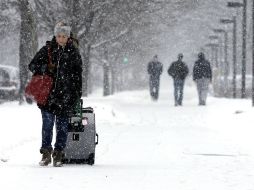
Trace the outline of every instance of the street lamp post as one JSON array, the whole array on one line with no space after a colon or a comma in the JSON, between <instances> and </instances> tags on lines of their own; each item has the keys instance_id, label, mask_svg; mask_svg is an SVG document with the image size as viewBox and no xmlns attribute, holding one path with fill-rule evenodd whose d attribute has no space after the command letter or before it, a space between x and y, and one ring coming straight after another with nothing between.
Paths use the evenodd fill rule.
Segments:
<instances>
[{"instance_id":1,"label":"street lamp post","mask_svg":"<svg viewBox=\"0 0 254 190\"><path fill-rule=\"evenodd\" d=\"M237 2L228 2L228 4L227 6L231 8L237 8L242 7L243 9L243 20L242 25L243 29L242 33L243 37L242 52L242 82L241 97L244 98L246 97L246 56L247 42L246 44L247 36L247 0L243 0L243 3Z\"/></svg>"},{"instance_id":2,"label":"street lamp post","mask_svg":"<svg viewBox=\"0 0 254 190\"><path fill-rule=\"evenodd\" d=\"M251 37L253 37L252 42L252 63L253 61L252 66L252 106L254 106L254 24L252 25L253 29L252 27L253 32L253 36ZM254 2L253 0L252 15L252 23L254 23Z\"/></svg>"},{"instance_id":3,"label":"street lamp post","mask_svg":"<svg viewBox=\"0 0 254 190\"><path fill-rule=\"evenodd\" d=\"M213 47L215 54L215 62L216 70L219 66L219 62L218 51L219 45L217 46L213 46Z\"/></svg>"},{"instance_id":4,"label":"street lamp post","mask_svg":"<svg viewBox=\"0 0 254 190\"><path fill-rule=\"evenodd\" d=\"M222 43L223 43L220 37L216 35L210 35L209 38L211 40L218 40L218 42L221 46L222 47ZM221 57L220 58L220 62L222 62L222 58L223 54L222 49L221 47L220 49L220 53Z\"/></svg>"},{"instance_id":5,"label":"street lamp post","mask_svg":"<svg viewBox=\"0 0 254 190\"><path fill-rule=\"evenodd\" d=\"M216 52L215 55L217 58L217 60L221 60L220 61L220 65L219 62L219 61L216 62L216 67L220 67L220 70L222 70L221 65L222 67L222 53L223 55L222 50L221 52L220 50L220 55L221 55L220 59L218 59L218 50L217 48L215 51ZM218 37L220 36L214 35L210 35L209 38L211 40L218 40L218 44L222 44L222 42L220 38ZM220 49L221 50L221 47Z\"/></svg>"},{"instance_id":6,"label":"street lamp post","mask_svg":"<svg viewBox=\"0 0 254 190\"><path fill-rule=\"evenodd\" d=\"M219 44L219 37L214 35L212 35L208 37L210 40L218 40L218 43L212 44L210 44L213 49L215 60L215 65L217 69L219 66L219 58L218 54Z\"/></svg>"},{"instance_id":7,"label":"street lamp post","mask_svg":"<svg viewBox=\"0 0 254 190\"><path fill-rule=\"evenodd\" d=\"M219 44L217 43L209 43L205 45L207 46L205 47L210 47L214 56L213 56L214 58L212 62L213 65L215 65L214 70L213 68L214 73L214 77L212 77L216 80L213 80L213 86L215 94L219 95L220 97L220 93L221 85L220 80L218 80L218 78L220 79L219 73L217 72L218 70L218 52Z\"/></svg>"},{"instance_id":8,"label":"street lamp post","mask_svg":"<svg viewBox=\"0 0 254 190\"><path fill-rule=\"evenodd\" d=\"M212 63L216 66L214 67L218 67L218 50L219 44L215 43L209 43L204 46L211 48L211 52L212 60L211 58Z\"/></svg>"},{"instance_id":9,"label":"street lamp post","mask_svg":"<svg viewBox=\"0 0 254 190\"><path fill-rule=\"evenodd\" d=\"M229 70L228 55L228 32L226 30L220 29L214 29L212 30L216 33L220 33L224 34L224 41L225 39L224 44L224 94L226 97L228 90L228 82Z\"/></svg>"},{"instance_id":10,"label":"street lamp post","mask_svg":"<svg viewBox=\"0 0 254 190\"><path fill-rule=\"evenodd\" d=\"M203 46L202 48L201 46L200 52L203 52L206 56L208 60L211 60L212 58L212 56L210 52L209 53L209 49L207 49L207 46Z\"/></svg>"},{"instance_id":11,"label":"street lamp post","mask_svg":"<svg viewBox=\"0 0 254 190\"><path fill-rule=\"evenodd\" d=\"M207 57L211 59L209 59L210 62L214 62L214 54L213 49L209 46L208 45L207 43L205 46L205 48L207 48L206 54L207 52Z\"/></svg>"},{"instance_id":12,"label":"street lamp post","mask_svg":"<svg viewBox=\"0 0 254 190\"><path fill-rule=\"evenodd\" d=\"M237 66L236 62L237 60L237 35L236 37L237 30L237 26L236 17L234 16L232 20L230 19L221 19L220 22L224 24L233 24L233 98L236 98L236 82Z\"/></svg>"}]
</instances>

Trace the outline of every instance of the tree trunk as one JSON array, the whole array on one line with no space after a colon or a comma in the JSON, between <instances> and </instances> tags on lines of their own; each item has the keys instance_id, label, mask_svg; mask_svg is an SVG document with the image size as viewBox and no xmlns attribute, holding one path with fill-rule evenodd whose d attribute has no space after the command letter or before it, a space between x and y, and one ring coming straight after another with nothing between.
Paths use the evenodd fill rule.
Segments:
<instances>
[{"instance_id":1,"label":"tree trunk","mask_svg":"<svg viewBox=\"0 0 254 190\"><path fill-rule=\"evenodd\" d=\"M72 17L71 26L72 32L75 38L76 36L77 38L78 31L78 27L79 21L78 14L80 10L79 1L80 0L76 0L72 2Z\"/></svg>"},{"instance_id":2,"label":"tree trunk","mask_svg":"<svg viewBox=\"0 0 254 190\"><path fill-rule=\"evenodd\" d=\"M115 77L116 81L115 79L115 91L120 92L123 90L123 71L122 66L118 66L120 67L116 68Z\"/></svg>"},{"instance_id":3,"label":"tree trunk","mask_svg":"<svg viewBox=\"0 0 254 190\"><path fill-rule=\"evenodd\" d=\"M104 75L103 84L103 96L108 96L110 95L110 91L109 76L109 71L110 69L107 63L104 63L103 68Z\"/></svg>"},{"instance_id":4,"label":"tree trunk","mask_svg":"<svg viewBox=\"0 0 254 190\"><path fill-rule=\"evenodd\" d=\"M28 64L29 64L37 50L38 45L37 38L37 34L35 20L32 10L29 4L28 0L21 0L19 5L21 17L20 39L19 56L20 83L19 95L20 99L20 105L24 100L24 92L29 76Z\"/></svg>"},{"instance_id":5,"label":"tree trunk","mask_svg":"<svg viewBox=\"0 0 254 190\"><path fill-rule=\"evenodd\" d=\"M89 80L90 80L91 65L90 58L91 47L90 40L86 39L88 38L92 22L93 22L94 14L92 10L93 6L93 1L89 1L85 3L88 3L87 10L81 10L81 4L85 2L78 0L73 0L72 9L72 32L75 37L79 38L80 44L80 49L83 56L83 63L82 84L82 96L83 96L87 97L89 93L90 87L89 89L90 84ZM91 14L88 14L87 18L79 15L85 11L86 13L87 11ZM78 35L79 31L83 27L85 27L85 31L81 34ZM83 23L82 27L79 26L82 22Z\"/></svg>"},{"instance_id":6,"label":"tree trunk","mask_svg":"<svg viewBox=\"0 0 254 190\"><path fill-rule=\"evenodd\" d=\"M110 68L108 60L108 51L106 46L103 47L104 51L104 58L105 60L103 66L103 96L109 96L110 94L110 85L109 74Z\"/></svg>"},{"instance_id":7,"label":"tree trunk","mask_svg":"<svg viewBox=\"0 0 254 190\"><path fill-rule=\"evenodd\" d=\"M91 71L91 66L90 64L90 69L88 81L88 93L89 95L92 94L93 90L93 77Z\"/></svg>"},{"instance_id":8,"label":"tree trunk","mask_svg":"<svg viewBox=\"0 0 254 190\"><path fill-rule=\"evenodd\" d=\"M85 45L83 56L83 66L82 83L82 95L86 97L88 96L88 88L90 72L91 68L90 61L90 55L91 45L89 44L87 45Z\"/></svg>"},{"instance_id":9,"label":"tree trunk","mask_svg":"<svg viewBox=\"0 0 254 190\"><path fill-rule=\"evenodd\" d=\"M111 94L112 96L115 92L116 82L116 71L115 64L112 63L110 68L111 70Z\"/></svg>"}]
</instances>

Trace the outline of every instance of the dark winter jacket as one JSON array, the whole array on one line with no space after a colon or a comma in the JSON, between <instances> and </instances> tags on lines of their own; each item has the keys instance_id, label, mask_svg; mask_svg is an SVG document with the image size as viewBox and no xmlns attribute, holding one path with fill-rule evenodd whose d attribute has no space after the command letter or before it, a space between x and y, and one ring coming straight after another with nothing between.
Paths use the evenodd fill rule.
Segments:
<instances>
[{"instance_id":1,"label":"dark winter jacket","mask_svg":"<svg viewBox=\"0 0 254 190\"><path fill-rule=\"evenodd\" d=\"M177 61L172 63L168 70L168 74L174 78L172 79L179 79L184 80L187 76L189 72L188 66L183 62L179 60Z\"/></svg>"},{"instance_id":2,"label":"dark winter jacket","mask_svg":"<svg viewBox=\"0 0 254 190\"><path fill-rule=\"evenodd\" d=\"M74 46L72 41L70 39L64 48L58 45L54 37L51 42L46 42L50 44L52 55L52 62L54 66L50 69L48 66L48 52L47 45L42 47L39 51L35 56L29 65L29 70L35 75L44 73L49 75L53 77L53 86L46 105L44 106L38 105L39 108L60 116L67 116L73 109L77 101L81 98L82 92L82 60L78 49Z\"/></svg>"},{"instance_id":3,"label":"dark winter jacket","mask_svg":"<svg viewBox=\"0 0 254 190\"><path fill-rule=\"evenodd\" d=\"M195 80L203 78L207 78L211 80L212 80L212 71L211 66L209 62L210 61L208 61L204 59L199 59L199 60L195 62L193 70L193 80Z\"/></svg>"},{"instance_id":4,"label":"dark winter jacket","mask_svg":"<svg viewBox=\"0 0 254 190\"><path fill-rule=\"evenodd\" d=\"M162 73L163 69L163 67L162 63L161 63L157 61L152 61L148 63L148 69L147 67L148 73L149 74L151 78L159 78Z\"/></svg>"}]
</instances>

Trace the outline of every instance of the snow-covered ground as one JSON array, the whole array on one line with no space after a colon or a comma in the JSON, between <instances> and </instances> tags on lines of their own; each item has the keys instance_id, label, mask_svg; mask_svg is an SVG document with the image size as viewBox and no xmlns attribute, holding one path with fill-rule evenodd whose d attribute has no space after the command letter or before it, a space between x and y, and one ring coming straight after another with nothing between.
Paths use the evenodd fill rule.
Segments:
<instances>
[{"instance_id":1,"label":"snow-covered ground","mask_svg":"<svg viewBox=\"0 0 254 190\"><path fill-rule=\"evenodd\" d=\"M173 107L172 88L167 89L164 84L160 99L157 103L151 101L147 91L123 92L107 98L96 95L84 100L85 105L95 107L97 123L97 130L100 136L99 144L96 150L96 162L95 166L81 165L67 165L63 168L41 167L37 164L41 158L39 152L40 144L41 118L39 110L35 105L27 105L19 106L17 102L0 104L0 160L0 189L5 190L45 190L53 189L98 190L142 190L158 189L165 190L250 190L254 190L254 150L253 145L254 137L254 111L251 107L251 100L236 100L218 99L209 97L207 107L198 107L195 88L187 87L185 96L184 107Z\"/></svg>"}]
</instances>

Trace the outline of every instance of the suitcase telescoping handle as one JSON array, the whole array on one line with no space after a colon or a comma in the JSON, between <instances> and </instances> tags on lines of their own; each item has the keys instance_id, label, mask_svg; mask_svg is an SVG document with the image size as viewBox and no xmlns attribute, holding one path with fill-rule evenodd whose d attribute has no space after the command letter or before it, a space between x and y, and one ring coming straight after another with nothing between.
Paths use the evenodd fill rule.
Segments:
<instances>
[{"instance_id":1,"label":"suitcase telescoping handle","mask_svg":"<svg viewBox=\"0 0 254 190\"><path fill-rule=\"evenodd\" d=\"M79 99L76 104L75 109L76 115L80 117L82 120L82 111L83 103L83 99Z\"/></svg>"},{"instance_id":2,"label":"suitcase telescoping handle","mask_svg":"<svg viewBox=\"0 0 254 190\"><path fill-rule=\"evenodd\" d=\"M83 99L81 97L80 101L81 105L81 109L83 106Z\"/></svg>"},{"instance_id":3,"label":"suitcase telescoping handle","mask_svg":"<svg viewBox=\"0 0 254 190\"><path fill-rule=\"evenodd\" d=\"M98 145L99 141L99 136L96 132L96 140L95 145Z\"/></svg>"}]
</instances>

